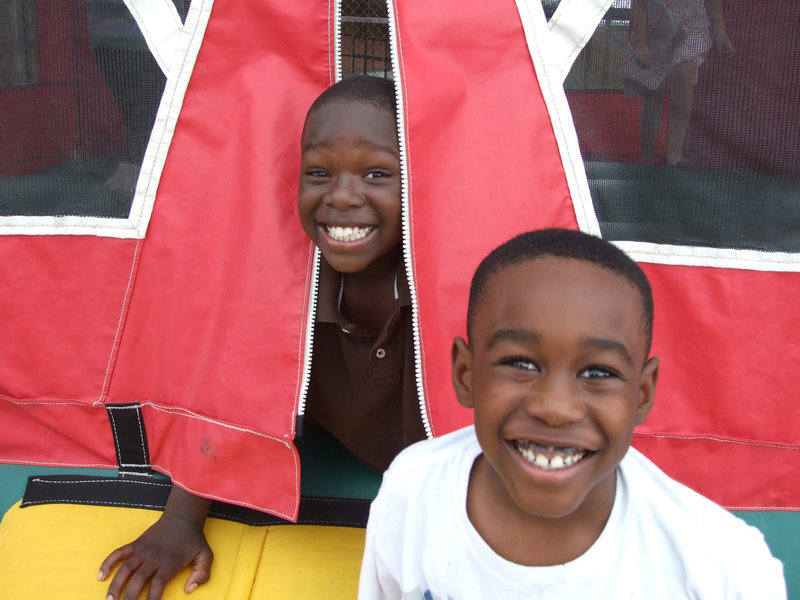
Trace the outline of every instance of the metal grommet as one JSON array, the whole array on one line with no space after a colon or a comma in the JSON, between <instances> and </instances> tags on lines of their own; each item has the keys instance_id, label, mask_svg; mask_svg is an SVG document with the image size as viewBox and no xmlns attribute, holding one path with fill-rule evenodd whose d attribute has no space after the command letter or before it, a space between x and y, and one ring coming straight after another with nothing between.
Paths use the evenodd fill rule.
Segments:
<instances>
[{"instance_id":1,"label":"metal grommet","mask_svg":"<svg viewBox=\"0 0 800 600\"><path fill-rule=\"evenodd\" d=\"M386 355L386 351L382 348L380 348L376 350L376 357L380 359L384 357Z\"/></svg>"}]
</instances>

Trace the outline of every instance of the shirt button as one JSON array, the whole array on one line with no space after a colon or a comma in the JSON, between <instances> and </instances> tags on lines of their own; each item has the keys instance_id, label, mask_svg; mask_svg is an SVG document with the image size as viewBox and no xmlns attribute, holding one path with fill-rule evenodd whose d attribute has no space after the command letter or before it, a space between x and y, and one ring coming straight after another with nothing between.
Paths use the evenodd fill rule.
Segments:
<instances>
[{"instance_id":1,"label":"shirt button","mask_svg":"<svg viewBox=\"0 0 800 600\"><path fill-rule=\"evenodd\" d=\"M376 351L376 357L379 359L381 359L385 357L386 351L382 348L378 348Z\"/></svg>"}]
</instances>

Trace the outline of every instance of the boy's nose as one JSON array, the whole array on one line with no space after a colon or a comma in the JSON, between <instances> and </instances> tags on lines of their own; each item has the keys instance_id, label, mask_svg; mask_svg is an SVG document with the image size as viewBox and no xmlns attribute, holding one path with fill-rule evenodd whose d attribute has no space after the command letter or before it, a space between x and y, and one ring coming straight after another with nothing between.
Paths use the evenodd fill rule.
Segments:
<instances>
[{"instance_id":1,"label":"boy's nose","mask_svg":"<svg viewBox=\"0 0 800 600\"><path fill-rule=\"evenodd\" d=\"M554 427L562 426L580 421L585 415L585 408L580 399L580 394L574 381L568 376L552 376L544 378L528 395L525 401L524 408L528 415Z\"/></svg>"},{"instance_id":2,"label":"boy's nose","mask_svg":"<svg viewBox=\"0 0 800 600\"><path fill-rule=\"evenodd\" d=\"M360 190L360 177L347 174L341 174L334 177L331 182L329 190L324 199L326 203L339 209L343 209L360 206L364 200Z\"/></svg>"}]
</instances>

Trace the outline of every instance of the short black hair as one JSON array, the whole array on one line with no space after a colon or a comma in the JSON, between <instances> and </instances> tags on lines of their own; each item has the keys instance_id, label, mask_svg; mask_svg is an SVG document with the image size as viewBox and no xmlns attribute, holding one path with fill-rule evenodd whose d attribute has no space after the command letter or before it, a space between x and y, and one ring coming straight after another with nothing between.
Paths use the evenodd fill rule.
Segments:
<instances>
[{"instance_id":1,"label":"short black hair","mask_svg":"<svg viewBox=\"0 0 800 600\"><path fill-rule=\"evenodd\" d=\"M323 91L312 104L308 111L308 116L327 103L340 100L349 101L359 101L368 103L396 114L396 99L394 83L388 79L365 75L358 75L345 78Z\"/></svg>"},{"instance_id":2,"label":"short black hair","mask_svg":"<svg viewBox=\"0 0 800 600\"><path fill-rule=\"evenodd\" d=\"M651 287L646 276L638 264L620 249L609 242L598 237L578 231L554 228L523 233L502 244L485 257L477 268L473 277L470 290L467 319L467 338L472 343L472 328L477 314L483 303L492 278L508 267L539 258L548 257L567 258L587 261L621 276L639 291L641 299L645 339L646 356L649 355L652 338L654 307Z\"/></svg>"}]
</instances>

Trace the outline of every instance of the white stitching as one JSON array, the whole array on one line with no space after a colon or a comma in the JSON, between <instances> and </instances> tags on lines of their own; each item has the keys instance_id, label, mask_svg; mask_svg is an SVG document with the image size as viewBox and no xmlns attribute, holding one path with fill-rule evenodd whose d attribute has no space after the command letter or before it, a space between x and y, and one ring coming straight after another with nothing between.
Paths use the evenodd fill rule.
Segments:
<instances>
[{"instance_id":1,"label":"white stitching","mask_svg":"<svg viewBox=\"0 0 800 600\"><path fill-rule=\"evenodd\" d=\"M172 483L151 481L139 481L119 479L104 479L72 480L62 480L44 479L40 477L34 477L31 481L48 485L53 484L112 484L117 485L121 483L125 484L136 485L134 486L145 485L159 487L172 487Z\"/></svg>"},{"instance_id":2,"label":"white stitching","mask_svg":"<svg viewBox=\"0 0 800 600\"><path fill-rule=\"evenodd\" d=\"M122 458L122 453L118 441L118 434L116 426L114 414L113 410L109 409L108 412L112 427L113 431L113 438L117 456L118 462L120 462Z\"/></svg>"},{"instance_id":3,"label":"white stitching","mask_svg":"<svg viewBox=\"0 0 800 600\"><path fill-rule=\"evenodd\" d=\"M136 415L139 431L142 454L145 464L144 466L149 467L149 454L146 441L143 430L142 423L142 419L141 410L137 410Z\"/></svg>"},{"instance_id":4,"label":"white stitching","mask_svg":"<svg viewBox=\"0 0 800 600\"><path fill-rule=\"evenodd\" d=\"M100 392L100 396L92 405L102 404L107 394L109 379L113 370L115 359L118 354L120 337L123 329L127 313L127 309L139 260L139 253L142 240L138 239L134 251L126 289L122 299L122 304L113 342L107 365L103 383Z\"/></svg>"},{"instance_id":5,"label":"white stitching","mask_svg":"<svg viewBox=\"0 0 800 600\"><path fill-rule=\"evenodd\" d=\"M94 505L115 506L121 507L144 508L160 510L163 510L163 506L147 504L141 504L121 502L97 501L92 501L89 503L77 503L71 500L57 499L46 500L36 499L38 500L26 502L26 506L32 505L49 504L61 504L86 505L90 506Z\"/></svg>"},{"instance_id":6,"label":"white stitching","mask_svg":"<svg viewBox=\"0 0 800 600\"><path fill-rule=\"evenodd\" d=\"M740 440L727 439L703 434L691 435L668 434L650 433L642 433L636 432L634 437L647 437L686 440L704 440L725 443L758 447L779 449L786 450L800 450L800 446L775 444L759 442Z\"/></svg>"}]
</instances>

